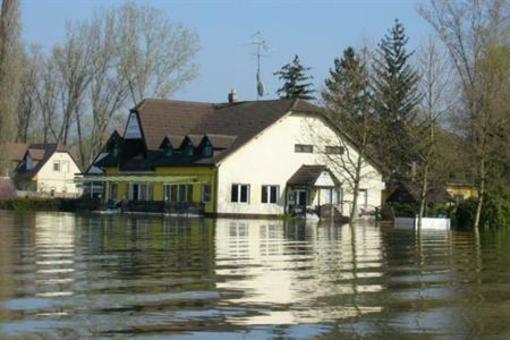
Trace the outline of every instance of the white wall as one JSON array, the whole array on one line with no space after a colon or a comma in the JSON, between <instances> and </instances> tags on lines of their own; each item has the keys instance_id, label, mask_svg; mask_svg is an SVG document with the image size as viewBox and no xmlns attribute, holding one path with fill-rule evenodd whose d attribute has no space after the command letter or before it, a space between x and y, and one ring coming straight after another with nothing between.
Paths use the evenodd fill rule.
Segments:
<instances>
[{"instance_id":1,"label":"white wall","mask_svg":"<svg viewBox=\"0 0 510 340\"><path fill-rule=\"evenodd\" d=\"M77 187L74 180L77 173L80 173L78 166L67 152L55 152L42 168L39 171L36 176L37 178L37 192L42 193L49 194L53 189L56 195L81 195L81 189ZM54 162L60 162L60 171L54 171Z\"/></svg>"},{"instance_id":2,"label":"white wall","mask_svg":"<svg viewBox=\"0 0 510 340\"><path fill-rule=\"evenodd\" d=\"M324 156L323 150L325 145L338 146L345 146L335 131L322 119L316 115L292 114L283 118L264 131L236 152L227 157L220 165L218 171L218 213L251 214L283 214L285 201L285 186L290 177L303 165L323 164L327 166L341 182L345 177L340 168L334 165L330 159ZM372 209L381 205L381 192L384 188L381 175L373 167L366 163L363 171L365 175L360 187L368 189L368 204ZM231 183L250 184L250 203L230 203ZM279 185L280 189L278 204L261 204L261 185ZM314 145L314 153L295 153L294 144L309 144ZM345 187L344 200L353 199L349 192ZM351 157L354 150L350 149Z\"/></svg>"}]
</instances>

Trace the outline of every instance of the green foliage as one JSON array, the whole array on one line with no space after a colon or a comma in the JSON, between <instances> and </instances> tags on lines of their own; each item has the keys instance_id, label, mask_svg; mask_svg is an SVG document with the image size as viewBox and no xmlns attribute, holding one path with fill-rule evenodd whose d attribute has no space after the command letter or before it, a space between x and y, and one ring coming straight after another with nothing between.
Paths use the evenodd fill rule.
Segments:
<instances>
[{"instance_id":1,"label":"green foliage","mask_svg":"<svg viewBox=\"0 0 510 340\"><path fill-rule=\"evenodd\" d=\"M313 84L309 82L313 77L305 75L311 68L303 66L300 62L298 55L295 55L294 60L290 63L285 65L278 71L273 74L279 76L277 77L285 83L283 85L277 92L281 99L298 99L311 100L316 98L312 94L315 92L312 88Z\"/></svg>"},{"instance_id":2,"label":"green foliage","mask_svg":"<svg viewBox=\"0 0 510 340\"><path fill-rule=\"evenodd\" d=\"M329 71L330 77L325 80L325 88L321 94L328 109L333 112L332 115L334 120L339 122L355 140L360 145L365 145L370 142L367 139L370 132L373 120L372 113L372 98L369 86L369 78L365 62L361 59L351 46L344 50L342 59L335 58L334 63L334 68Z\"/></svg>"},{"instance_id":3,"label":"green foliage","mask_svg":"<svg viewBox=\"0 0 510 340\"><path fill-rule=\"evenodd\" d=\"M64 211L73 212L83 210L97 210L99 207L99 202L95 200L62 198L28 198L18 198L0 201L0 209L9 210L13 210L18 212L39 211Z\"/></svg>"},{"instance_id":4,"label":"green foliage","mask_svg":"<svg viewBox=\"0 0 510 340\"><path fill-rule=\"evenodd\" d=\"M393 209L395 216L402 217L414 217L418 215L420 207L418 202L414 203L397 203L395 202L391 204ZM455 208L456 207L451 207L445 204L432 204L427 207L427 212L425 217L447 217L452 218Z\"/></svg>"},{"instance_id":5,"label":"green foliage","mask_svg":"<svg viewBox=\"0 0 510 340\"><path fill-rule=\"evenodd\" d=\"M60 210L62 200L53 198L17 198L1 201L0 202L0 209L13 210L18 212L39 211L56 211Z\"/></svg>"},{"instance_id":6,"label":"green foliage","mask_svg":"<svg viewBox=\"0 0 510 340\"><path fill-rule=\"evenodd\" d=\"M500 195L485 195L480 221L480 227L484 228L491 228L506 227L510 226L510 198L508 193ZM465 229L471 229L474 225L478 199L476 198L470 198L460 203L456 210L454 222L457 227Z\"/></svg>"},{"instance_id":7,"label":"green foliage","mask_svg":"<svg viewBox=\"0 0 510 340\"><path fill-rule=\"evenodd\" d=\"M419 75L409 62L413 52L408 53L405 47L408 42L404 27L399 21L395 19L395 24L384 37L378 46L377 55L374 65L373 87L375 103L375 109L379 116L380 130L379 128L380 151L388 156L388 163L391 167L401 171L406 168L413 158L409 148L410 142L409 128L412 124L416 114L416 109L422 98L418 87Z\"/></svg>"},{"instance_id":8,"label":"green foliage","mask_svg":"<svg viewBox=\"0 0 510 340\"><path fill-rule=\"evenodd\" d=\"M416 203L392 203L391 205L393 209L394 216L397 217L415 217L417 214L419 210L419 205Z\"/></svg>"}]
</instances>

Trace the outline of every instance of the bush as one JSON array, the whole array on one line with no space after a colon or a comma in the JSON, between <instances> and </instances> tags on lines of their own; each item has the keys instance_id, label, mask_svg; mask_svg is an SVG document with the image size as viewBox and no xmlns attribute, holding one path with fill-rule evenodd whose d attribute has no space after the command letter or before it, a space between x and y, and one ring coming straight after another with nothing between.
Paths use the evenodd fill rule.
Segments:
<instances>
[{"instance_id":1,"label":"bush","mask_svg":"<svg viewBox=\"0 0 510 340\"><path fill-rule=\"evenodd\" d=\"M480 227L487 228L491 228L505 226L510 226L510 200L506 195L498 196L484 195L484 203L480 218ZM454 222L457 227L462 228L472 228L474 225L478 200L477 198L470 198L460 203L456 209Z\"/></svg>"},{"instance_id":2,"label":"bush","mask_svg":"<svg viewBox=\"0 0 510 340\"><path fill-rule=\"evenodd\" d=\"M28 198L17 198L0 201L0 209L9 210L13 210L18 212L37 211L65 211L70 212L84 210L95 210L99 208L99 201L95 200L91 200L62 198L39 198L31 197L33 198L26 197Z\"/></svg>"}]
</instances>

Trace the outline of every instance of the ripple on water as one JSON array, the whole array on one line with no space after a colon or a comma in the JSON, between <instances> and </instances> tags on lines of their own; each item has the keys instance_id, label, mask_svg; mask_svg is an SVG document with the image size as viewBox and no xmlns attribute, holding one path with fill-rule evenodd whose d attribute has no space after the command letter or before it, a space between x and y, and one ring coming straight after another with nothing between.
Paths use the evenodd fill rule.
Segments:
<instances>
[{"instance_id":1,"label":"ripple on water","mask_svg":"<svg viewBox=\"0 0 510 340\"><path fill-rule=\"evenodd\" d=\"M328 336L334 338L364 336L394 337L398 335L459 337L498 336L510 333L510 325L502 321L510 318L508 288L510 284L510 237L507 232L484 234L478 239L472 233L448 232L416 233L366 224L353 227L337 225L313 225L296 222L192 219L103 216L75 216L71 214L18 214L0 212L0 334L19 336L76 337L130 336L158 338L174 335L180 338L301 337Z\"/></svg>"}]
</instances>

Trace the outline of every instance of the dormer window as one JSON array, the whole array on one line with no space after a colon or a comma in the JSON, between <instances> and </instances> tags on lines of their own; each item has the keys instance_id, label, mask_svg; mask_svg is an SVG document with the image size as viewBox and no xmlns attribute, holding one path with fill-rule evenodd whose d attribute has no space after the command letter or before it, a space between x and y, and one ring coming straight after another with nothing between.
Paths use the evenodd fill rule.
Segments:
<instances>
[{"instance_id":1,"label":"dormer window","mask_svg":"<svg viewBox=\"0 0 510 340\"><path fill-rule=\"evenodd\" d=\"M184 150L184 154L187 156L193 156L194 154L194 148L192 144L190 143L189 143L185 146Z\"/></svg>"},{"instance_id":2,"label":"dormer window","mask_svg":"<svg viewBox=\"0 0 510 340\"><path fill-rule=\"evenodd\" d=\"M114 158L118 158L119 154L119 148L118 144L114 144L112 152L112 154Z\"/></svg>"},{"instance_id":3,"label":"dormer window","mask_svg":"<svg viewBox=\"0 0 510 340\"><path fill-rule=\"evenodd\" d=\"M213 148L209 140L206 140L204 143L202 151L202 155L205 157L211 157L213 154Z\"/></svg>"},{"instance_id":4,"label":"dormer window","mask_svg":"<svg viewBox=\"0 0 510 340\"><path fill-rule=\"evenodd\" d=\"M164 153L165 157L169 158L170 157L173 155L173 149L171 145L169 144L167 145L166 145L164 149Z\"/></svg>"}]
</instances>

